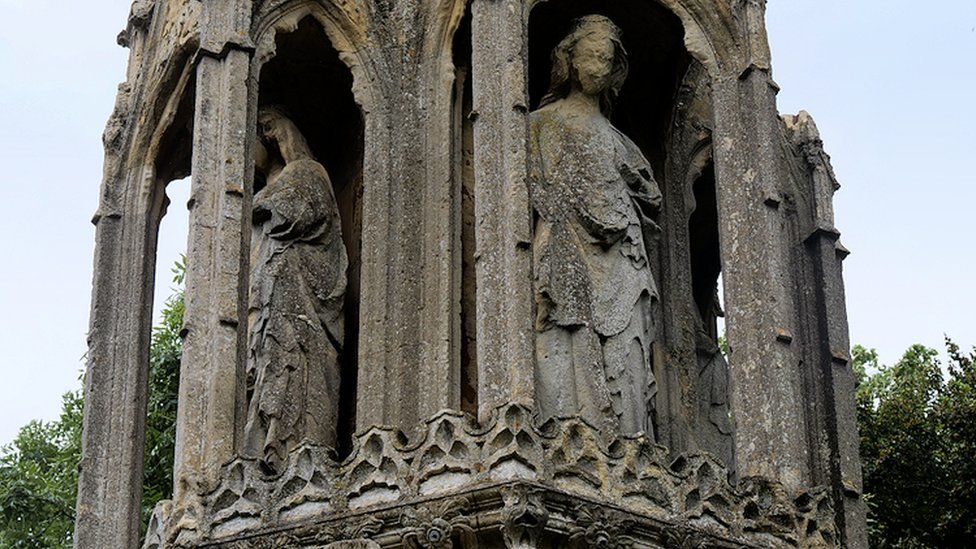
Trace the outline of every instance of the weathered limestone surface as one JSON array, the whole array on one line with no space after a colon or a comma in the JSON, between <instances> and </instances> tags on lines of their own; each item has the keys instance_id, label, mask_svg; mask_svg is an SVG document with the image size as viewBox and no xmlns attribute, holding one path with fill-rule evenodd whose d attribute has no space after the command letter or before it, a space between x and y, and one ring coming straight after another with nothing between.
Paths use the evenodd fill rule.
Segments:
<instances>
[{"instance_id":1,"label":"weathered limestone surface","mask_svg":"<svg viewBox=\"0 0 976 549\"><path fill-rule=\"evenodd\" d=\"M587 0L136 0L120 42L131 50L129 68L105 135L105 172L99 209L76 544L80 548L183 547L866 547L842 268L845 255L831 209L837 182L811 116L779 116L761 0L622 0L610 4ZM144 540L139 537L147 375L156 233L166 209L165 184L192 175L185 319L173 501L159 503ZM728 354L718 347L723 315Z\"/></svg>"},{"instance_id":2,"label":"weathered limestone surface","mask_svg":"<svg viewBox=\"0 0 976 549\"><path fill-rule=\"evenodd\" d=\"M804 296L808 303L805 320L816 326L821 335L818 347L808 350L811 360L823 366L812 373L813 385L823 392L822 398L813 401L823 403L817 410L820 421L816 426L816 439L822 453L828 457L817 472L817 482L832 486L839 511L838 524L850 546L866 546L866 510L859 498L863 488L858 449L859 441L854 400L855 382L850 366L849 340L842 269L842 261L849 253L839 241L840 234L834 224L833 193L840 188L812 117L806 111L794 116L783 116L784 128L792 146L791 160L796 179L807 183L801 206L810 214L801 229L807 252L807 277L811 282Z\"/></svg>"},{"instance_id":3,"label":"weathered limestone surface","mask_svg":"<svg viewBox=\"0 0 976 549\"><path fill-rule=\"evenodd\" d=\"M772 85L767 71L749 67L745 75L715 82L716 95L740 106L735 110L717 107L715 152L721 241L726 249L734 241L735 252L723 256L726 309L731 355L732 408L735 425L736 460L739 474L769 476L799 487L809 481L807 437L802 411L802 389L796 345L797 329L792 312L796 306L792 290L798 282L790 271L790 237L786 220L780 210L783 199L777 187L780 172L780 147L776 140L779 132Z\"/></svg>"},{"instance_id":4,"label":"weathered limestone surface","mask_svg":"<svg viewBox=\"0 0 976 549\"><path fill-rule=\"evenodd\" d=\"M472 0L472 73L475 162L476 253L477 267L477 305L479 418L486 419L496 407L508 403L532 403L535 397L534 342L532 295L531 216L527 184L528 103L525 58L528 42L524 31L527 6L519 0Z\"/></svg>"},{"instance_id":5,"label":"weathered limestone surface","mask_svg":"<svg viewBox=\"0 0 976 549\"><path fill-rule=\"evenodd\" d=\"M138 545L145 431L146 393L155 253L155 238L159 220L167 205L161 186L176 175L151 161L158 154L174 154L164 143L180 105L167 90L180 95L186 87L189 71L183 51L192 50L195 8L190 1L183 5L174 2L163 7L145 3L134 4L127 26L118 40L131 49L126 83L120 85L114 111L103 136L105 147L105 166L98 210L92 220L96 226L96 248L86 388L83 453L80 471L75 544L79 547L132 547ZM165 32L165 44L158 41Z\"/></svg>"}]
</instances>

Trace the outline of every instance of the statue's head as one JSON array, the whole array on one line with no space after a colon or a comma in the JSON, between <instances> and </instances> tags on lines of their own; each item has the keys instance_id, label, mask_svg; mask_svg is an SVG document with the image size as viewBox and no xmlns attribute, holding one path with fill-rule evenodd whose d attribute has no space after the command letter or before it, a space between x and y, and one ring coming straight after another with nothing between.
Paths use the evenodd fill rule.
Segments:
<instances>
[{"instance_id":1,"label":"statue's head","mask_svg":"<svg viewBox=\"0 0 976 549\"><path fill-rule=\"evenodd\" d=\"M290 119L282 107L274 105L261 107L258 112L258 137L267 145L279 141L284 132L288 131L288 126L293 124Z\"/></svg>"},{"instance_id":2,"label":"statue's head","mask_svg":"<svg viewBox=\"0 0 976 549\"><path fill-rule=\"evenodd\" d=\"M549 91L541 102L541 107L565 97L575 88L588 95L600 97L601 112L609 116L613 105L626 79L628 71L627 55L622 43L620 30L609 18L598 15L588 15L575 19L570 32L558 45L552 53L552 68Z\"/></svg>"},{"instance_id":3,"label":"statue's head","mask_svg":"<svg viewBox=\"0 0 976 549\"><path fill-rule=\"evenodd\" d=\"M256 148L256 162L260 170L262 161L269 161L277 155L284 164L312 155L307 143L298 128L282 107L278 106L264 106L259 109L257 118L258 126L257 130L258 140Z\"/></svg>"},{"instance_id":4,"label":"statue's head","mask_svg":"<svg viewBox=\"0 0 976 549\"><path fill-rule=\"evenodd\" d=\"M261 107L258 113L257 138L254 151L256 173L263 178L267 176L275 163L279 162L277 140L273 137L276 133L277 120L284 114L275 107Z\"/></svg>"}]
</instances>

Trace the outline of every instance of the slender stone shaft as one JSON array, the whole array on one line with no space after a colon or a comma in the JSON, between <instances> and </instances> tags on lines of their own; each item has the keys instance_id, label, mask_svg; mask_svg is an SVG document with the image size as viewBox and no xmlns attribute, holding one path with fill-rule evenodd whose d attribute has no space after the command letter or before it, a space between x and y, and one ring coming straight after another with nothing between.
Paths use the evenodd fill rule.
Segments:
<instances>
[{"instance_id":1,"label":"slender stone shaft","mask_svg":"<svg viewBox=\"0 0 976 549\"><path fill-rule=\"evenodd\" d=\"M382 54L382 59L411 58L423 50L424 59L437 59L432 63L389 64L391 86L381 87L375 82L368 83L387 94L387 101L365 116L365 130L360 327L356 420L358 431L380 424L410 429L439 410L460 408L459 324L460 320L459 241L459 194L453 190L450 117L434 116L451 110L454 78L450 48L433 48L455 29L463 12L463 4L444 2L442 27L428 29L429 34L406 32L399 17L383 21L376 32L413 37ZM420 8L407 4L406 11ZM395 121L395 127L382 121Z\"/></svg>"},{"instance_id":2,"label":"slender stone shaft","mask_svg":"<svg viewBox=\"0 0 976 549\"><path fill-rule=\"evenodd\" d=\"M152 309L152 293L155 265L155 251L159 209L152 207L151 199L161 200L161 192L141 193L141 204L130 204L122 215L104 202L97 217L95 276L87 371L85 381L85 409L74 543L77 548L129 549L138 545L140 525L147 396L148 356ZM137 178L108 182L125 189L126 185L155 184ZM142 259L133 262L132 254Z\"/></svg>"},{"instance_id":3,"label":"slender stone shaft","mask_svg":"<svg viewBox=\"0 0 976 549\"><path fill-rule=\"evenodd\" d=\"M184 340L177 425L175 473L177 498L194 483L210 480L221 465L233 457L236 447L238 406L244 338L246 291L244 272L249 232L246 184L251 163L248 151L248 78L251 55L244 51L232 48L222 58L201 56L197 70L196 116L194 126L193 176L190 203L190 225L185 299Z\"/></svg>"},{"instance_id":4,"label":"slender stone shaft","mask_svg":"<svg viewBox=\"0 0 976 549\"><path fill-rule=\"evenodd\" d=\"M735 454L739 477L765 476L795 487L807 483L809 470L800 365L793 339L797 331L794 325L793 281L788 250L794 245L780 207L778 174L782 174L779 145L779 118L775 108L775 91L766 69L748 69L744 76L732 75L716 83L716 124L719 137L715 147L720 228L728 333L731 346L730 399L735 429Z\"/></svg>"},{"instance_id":5,"label":"slender stone shaft","mask_svg":"<svg viewBox=\"0 0 976 549\"><path fill-rule=\"evenodd\" d=\"M532 404L534 400L534 339L530 242L532 238L531 215L527 188L527 156L528 114L524 57L527 51L524 23L523 3L513 0L475 0L472 6L473 86L475 169L477 316L477 353L479 365L479 417L484 421L496 407L508 403Z\"/></svg>"}]
</instances>

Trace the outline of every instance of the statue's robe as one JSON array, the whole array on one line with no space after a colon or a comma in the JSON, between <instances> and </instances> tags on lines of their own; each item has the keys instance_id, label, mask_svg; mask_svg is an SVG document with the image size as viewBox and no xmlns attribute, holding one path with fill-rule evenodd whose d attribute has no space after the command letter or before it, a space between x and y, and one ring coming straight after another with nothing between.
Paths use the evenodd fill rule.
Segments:
<instances>
[{"instance_id":1,"label":"statue's robe","mask_svg":"<svg viewBox=\"0 0 976 549\"><path fill-rule=\"evenodd\" d=\"M541 409L545 416L579 415L609 432L628 434L643 432L653 435L653 415L656 390L653 372L651 347L656 329L654 311L658 295L645 244L645 233L654 226L647 215L659 205L661 197L650 166L636 145L612 126L604 116L578 114L555 103L531 114L530 195L537 217L534 245L537 313L537 389Z\"/></svg>"},{"instance_id":2,"label":"statue's robe","mask_svg":"<svg viewBox=\"0 0 976 549\"><path fill-rule=\"evenodd\" d=\"M270 470L278 469L291 449L304 442L335 447L340 385L340 355L343 339L343 307L348 259L341 235L341 223L331 183L324 167L309 157L287 163L276 178L254 196L255 236L250 295L249 377L253 383L245 435L246 454L261 458Z\"/></svg>"},{"instance_id":3,"label":"statue's robe","mask_svg":"<svg viewBox=\"0 0 976 549\"><path fill-rule=\"evenodd\" d=\"M729 384L728 364L721 350L715 340L699 325L696 340L696 352L699 369L698 388L698 417L699 421L697 438L700 448L711 453L731 469L733 468L734 454L728 396Z\"/></svg>"}]
</instances>

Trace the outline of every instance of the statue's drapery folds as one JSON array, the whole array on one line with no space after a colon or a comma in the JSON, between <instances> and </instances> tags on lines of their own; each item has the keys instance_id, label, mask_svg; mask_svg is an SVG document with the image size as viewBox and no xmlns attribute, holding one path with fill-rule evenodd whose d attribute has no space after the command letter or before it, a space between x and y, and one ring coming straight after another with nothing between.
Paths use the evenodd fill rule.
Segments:
<instances>
[{"instance_id":1,"label":"statue's drapery folds","mask_svg":"<svg viewBox=\"0 0 976 549\"><path fill-rule=\"evenodd\" d=\"M538 218L534 242L537 317L536 358L538 405L543 416L580 416L611 432L630 434L644 432L653 436L653 415L656 387L651 363L658 294L644 239L655 237L656 226L650 218L660 206L661 194L647 160L635 144L610 124L606 114L627 74L626 56L616 26L607 18L592 16L578 19L572 32L555 50L551 92L530 118L530 198Z\"/></svg>"},{"instance_id":2,"label":"statue's drapery folds","mask_svg":"<svg viewBox=\"0 0 976 549\"><path fill-rule=\"evenodd\" d=\"M340 360L343 338L343 306L346 283L347 258L341 235L341 225L331 182L325 168L315 160L295 124L279 110L266 107L259 115L261 141L256 167L267 183L254 197L251 282L249 308L249 329L248 392L251 396L245 430L245 454L261 458L266 468L279 472L290 451L303 442L335 447L337 442Z\"/></svg>"}]
</instances>

